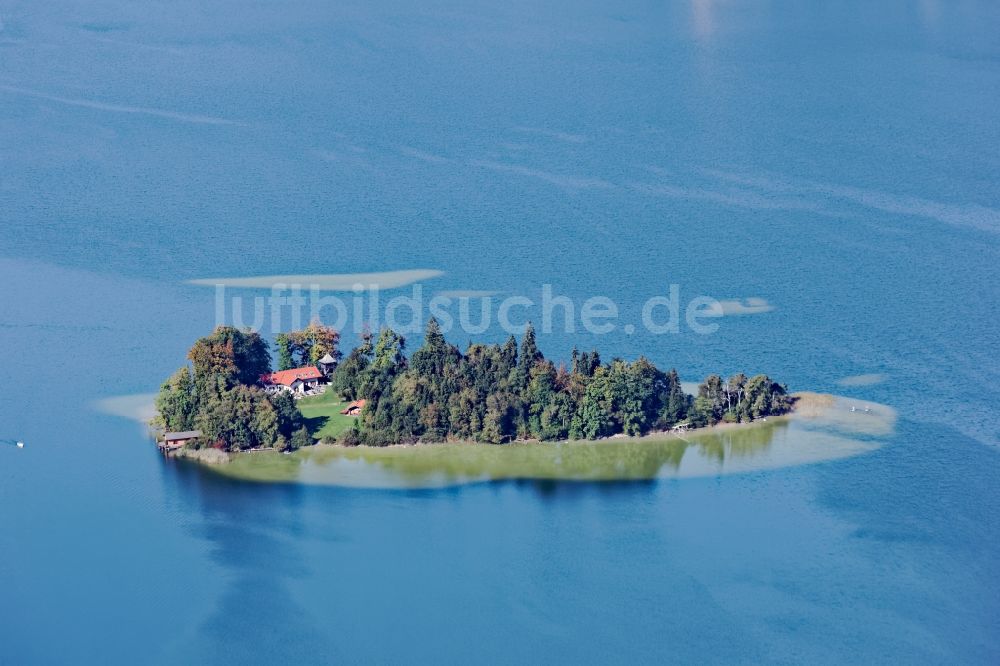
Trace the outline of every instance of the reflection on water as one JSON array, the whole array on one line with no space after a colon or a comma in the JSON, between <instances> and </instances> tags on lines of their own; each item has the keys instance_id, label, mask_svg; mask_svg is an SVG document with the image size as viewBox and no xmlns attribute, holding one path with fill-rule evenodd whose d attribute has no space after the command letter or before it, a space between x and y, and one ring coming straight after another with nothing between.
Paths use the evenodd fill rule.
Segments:
<instances>
[{"instance_id":1,"label":"reflection on water","mask_svg":"<svg viewBox=\"0 0 1000 666\"><path fill-rule=\"evenodd\" d=\"M367 448L317 447L290 455L259 453L240 456L230 464L211 468L215 472L243 480L380 488L437 487L504 479L587 481L620 481L724 475L779 468L847 457L870 451L880 445L876 438L892 434L896 414L886 406L834 397L806 394L805 405L793 416L749 425L631 439L623 438L588 442L522 443L500 446L453 444Z\"/></svg>"},{"instance_id":2,"label":"reflection on water","mask_svg":"<svg viewBox=\"0 0 1000 666\"><path fill-rule=\"evenodd\" d=\"M319 655L329 655L332 648L320 627L312 622L292 593L289 586L298 578L307 576L299 541L303 531L303 507L305 488L295 484L248 484L205 473L195 465L164 465L164 479L170 487L171 501L183 506L183 514L200 516L190 524L195 535L211 544L210 554L214 567L226 574L213 584L219 587L213 604L191 630L191 634L173 643L167 663L268 663L288 659L301 663L320 663ZM278 634L277 628L261 627L260 618L280 620L292 617L294 621L281 624L279 640L260 640L262 635Z\"/></svg>"}]
</instances>

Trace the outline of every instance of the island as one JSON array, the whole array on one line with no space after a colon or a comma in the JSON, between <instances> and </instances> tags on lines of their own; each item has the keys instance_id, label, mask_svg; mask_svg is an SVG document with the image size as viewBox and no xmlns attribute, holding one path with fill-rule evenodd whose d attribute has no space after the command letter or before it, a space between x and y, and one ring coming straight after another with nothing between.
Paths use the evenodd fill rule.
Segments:
<instances>
[{"instance_id":1,"label":"island","mask_svg":"<svg viewBox=\"0 0 1000 666\"><path fill-rule=\"evenodd\" d=\"M616 358L604 363L597 351L572 351L567 363L555 364L539 351L534 330L529 323L519 343L512 335L504 344L471 344L463 352L446 340L435 318L428 321L422 345L407 356L405 339L390 328L362 334L360 344L344 356L339 348L339 332L316 322L299 331L279 334L273 343L278 369L272 370L272 348L258 332L222 326L194 343L187 356L189 362L164 382L156 399L158 442L169 456L194 458L202 462L227 462L244 453L269 452L289 453L319 444L343 447L379 447L451 443L493 445L635 438L657 433L680 433L722 424L746 424L789 413L795 401L785 386L764 375L707 376L693 395L685 392L676 370L663 371L643 356L631 362Z\"/></svg>"}]
</instances>

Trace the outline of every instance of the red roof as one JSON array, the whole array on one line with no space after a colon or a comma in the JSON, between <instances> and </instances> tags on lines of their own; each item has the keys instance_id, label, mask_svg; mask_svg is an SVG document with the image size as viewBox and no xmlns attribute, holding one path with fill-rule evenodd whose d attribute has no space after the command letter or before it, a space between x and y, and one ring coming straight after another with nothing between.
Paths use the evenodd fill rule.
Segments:
<instances>
[{"instance_id":1,"label":"red roof","mask_svg":"<svg viewBox=\"0 0 1000 666\"><path fill-rule=\"evenodd\" d=\"M291 386L297 379L318 379L323 377L322 373L314 366L310 366L299 368L286 370L264 375L261 376L261 382L265 384Z\"/></svg>"},{"instance_id":2,"label":"red roof","mask_svg":"<svg viewBox=\"0 0 1000 666\"><path fill-rule=\"evenodd\" d=\"M352 402L348 404L346 408L341 411L340 413L345 415L352 411L356 407L359 411L363 409L366 404L366 399L361 399Z\"/></svg>"}]
</instances>

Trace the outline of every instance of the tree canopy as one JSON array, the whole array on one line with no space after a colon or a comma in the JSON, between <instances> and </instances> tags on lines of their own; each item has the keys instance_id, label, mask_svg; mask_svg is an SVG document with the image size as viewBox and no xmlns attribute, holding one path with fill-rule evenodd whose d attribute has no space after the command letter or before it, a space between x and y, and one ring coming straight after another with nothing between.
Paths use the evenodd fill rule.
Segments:
<instances>
[{"instance_id":1,"label":"tree canopy","mask_svg":"<svg viewBox=\"0 0 1000 666\"><path fill-rule=\"evenodd\" d=\"M367 400L356 426L345 435L344 442L374 445L456 440L501 444L515 440L595 439L620 434L634 436L679 425L698 427L723 422L744 422L788 411L792 404L785 387L763 374L748 377L740 372L726 380L716 373L705 378L694 397L684 392L676 370L662 371L643 356L631 362L616 358L605 364L597 351L571 353L569 369L546 359L538 347L534 330L529 323L520 343L512 336L501 345L470 344L464 353L446 340L436 319L429 320L421 346L406 356L406 340L389 328L375 336L367 332L330 377L330 390L349 400ZM261 447L296 448L312 443L302 415L288 393L267 393L258 382L271 369L268 345L256 332L220 327L195 343L187 355L192 365L181 368L163 383L156 403L163 425L170 430L202 430L201 443L232 451ZM278 335L276 349L280 363L310 365L327 353L339 359L339 333L316 322L303 330Z\"/></svg>"},{"instance_id":2,"label":"tree canopy","mask_svg":"<svg viewBox=\"0 0 1000 666\"><path fill-rule=\"evenodd\" d=\"M513 336L502 345L470 344L464 353L446 341L436 320L429 320L422 345L406 358L404 339L389 329L382 330L373 346L370 334L335 372L332 386L346 399L366 398L367 402L350 442L377 445L463 439L497 444L519 439L601 438L617 434L638 435L684 423L695 426L727 421L747 421L789 410L791 402L784 387L762 374L749 379L741 373L726 381L713 374L700 385L697 397L685 394L676 370L663 372L645 357L632 362L616 359L603 364L598 352L572 352L570 370L546 360L537 345L535 331L529 324L519 345Z\"/></svg>"},{"instance_id":3,"label":"tree canopy","mask_svg":"<svg viewBox=\"0 0 1000 666\"><path fill-rule=\"evenodd\" d=\"M283 370L310 365L315 365L328 353L336 360L340 361L341 355L339 348L340 333L331 327L325 326L318 321L314 321L302 330L276 334L275 339L275 346L278 356L278 370Z\"/></svg>"},{"instance_id":4,"label":"tree canopy","mask_svg":"<svg viewBox=\"0 0 1000 666\"><path fill-rule=\"evenodd\" d=\"M223 326L195 342L188 354L191 365L180 368L161 387L156 402L161 421L167 430L180 431L197 429L202 431L201 443L229 451L276 446L283 448L302 444L302 437L296 435L304 426L304 421L291 396L285 393L267 394L259 384L261 375L269 373L271 359L267 344L258 333Z\"/></svg>"}]
</instances>

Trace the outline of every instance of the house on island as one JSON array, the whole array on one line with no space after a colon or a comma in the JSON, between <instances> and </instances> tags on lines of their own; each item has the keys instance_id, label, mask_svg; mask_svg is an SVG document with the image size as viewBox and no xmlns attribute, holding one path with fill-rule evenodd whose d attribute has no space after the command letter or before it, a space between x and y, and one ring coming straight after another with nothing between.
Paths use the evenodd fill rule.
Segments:
<instances>
[{"instance_id":1,"label":"house on island","mask_svg":"<svg viewBox=\"0 0 1000 666\"><path fill-rule=\"evenodd\" d=\"M170 432L165 433L163 441L159 443L159 447L164 450L175 450L181 448L189 443L198 439L203 433L199 430L190 431Z\"/></svg>"},{"instance_id":2,"label":"house on island","mask_svg":"<svg viewBox=\"0 0 1000 666\"><path fill-rule=\"evenodd\" d=\"M339 414L351 416L358 416L365 406L367 401L363 399L353 401L347 405L345 409L341 410Z\"/></svg>"},{"instance_id":3,"label":"house on island","mask_svg":"<svg viewBox=\"0 0 1000 666\"><path fill-rule=\"evenodd\" d=\"M320 384L325 382L325 376L319 369L313 366L305 367L279 371L261 376L260 381L266 391L273 393L287 391L299 396L312 394L318 388Z\"/></svg>"}]
</instances>

